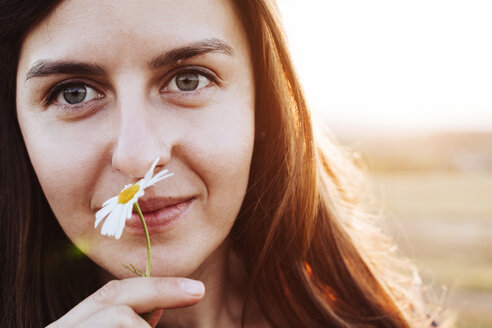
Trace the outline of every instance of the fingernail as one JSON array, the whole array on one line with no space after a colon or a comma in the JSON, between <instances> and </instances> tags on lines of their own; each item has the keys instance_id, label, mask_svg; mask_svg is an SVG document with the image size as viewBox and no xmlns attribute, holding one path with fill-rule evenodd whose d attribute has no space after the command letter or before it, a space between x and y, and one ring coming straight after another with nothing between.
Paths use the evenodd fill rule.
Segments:
<instances>
[{"instance_id":1,"label":"fingernail","mask_svg":"<svg viewBox=\"0 0 492 328\"><path fill-rule=\"evenodd\" d=\"M179 285L182 290L186 293L192 296L200 296L204 294L205 288L202 282L194 280L193 280L184 279L180 281Z\"/></svg>"}]
</instances>

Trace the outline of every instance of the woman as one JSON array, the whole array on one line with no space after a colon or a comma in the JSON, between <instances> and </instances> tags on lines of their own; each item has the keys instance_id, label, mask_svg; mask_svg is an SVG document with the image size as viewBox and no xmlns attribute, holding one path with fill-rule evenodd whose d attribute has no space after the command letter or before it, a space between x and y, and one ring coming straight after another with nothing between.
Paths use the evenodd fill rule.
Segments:
<instances>
[{"instance_id":1,"label":"woman","mask_svg":"<svg viewBox=\"0 0 492 328\"><path fill-rule=\"evenodd\" d=\"M27 327L52 324L49 327L148 326L139 314L162 308L149 321L158 327L428 327L432 321L421 304L416 285L405 280L388 253L389 245L377 231L371 218L362 212L355 182L358 172L333 143L314 140L307 108L289 57L273 1L158 1L152 2L72 1L9 2L1 10L1 47L2 201L2 327ZM157 156L157 170L167 169L175 175L148 189L141 205L147 218L165 212L166 220L151 220L152 278L136 278L120 264L145 267L145 239L141 229L130 219L120 240L102 236L94 227L94 216L106 199L117 193L123 185L141 179Z\"/></svg>"}]
</instances>

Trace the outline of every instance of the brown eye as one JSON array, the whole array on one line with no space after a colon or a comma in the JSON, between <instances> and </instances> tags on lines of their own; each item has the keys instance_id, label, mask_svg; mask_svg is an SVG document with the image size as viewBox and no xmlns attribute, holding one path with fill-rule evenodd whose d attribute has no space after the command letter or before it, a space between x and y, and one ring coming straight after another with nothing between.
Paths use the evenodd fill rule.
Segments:
<instances>
[{"instance_id":1,"label":"brown eye","mask_svg":"<svg viewBox=\"0 0 492 328\"><path fill-rule=\"evenodd\" d=\"M173 77L166 88L169 91L181 91L188 92L197 90L207 86L211 82L208 78L201 74L197 72L180 72Z\"/></svg>"}]
</instances>

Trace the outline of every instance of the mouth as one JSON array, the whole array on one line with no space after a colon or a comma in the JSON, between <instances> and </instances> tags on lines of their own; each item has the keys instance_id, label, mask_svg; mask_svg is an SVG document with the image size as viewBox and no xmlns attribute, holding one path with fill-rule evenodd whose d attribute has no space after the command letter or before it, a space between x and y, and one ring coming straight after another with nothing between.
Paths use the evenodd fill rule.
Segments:
<instances>
[{"instance_id":1,"label":"mouth","mask_svg":"<svg viewBox=\"0 0 492 328\"><path fill-rule=\"evenodd\" d=\"M142 199L138 202L141 209L149 232L157 232L165 230L178 221L191 205L195 198L196 197L190 197L186 198L164 198ZM141 221L135 209L131 218L126 221L126 227L133 232L144 234L144 229Z\"/></svg>"}]
</instances>

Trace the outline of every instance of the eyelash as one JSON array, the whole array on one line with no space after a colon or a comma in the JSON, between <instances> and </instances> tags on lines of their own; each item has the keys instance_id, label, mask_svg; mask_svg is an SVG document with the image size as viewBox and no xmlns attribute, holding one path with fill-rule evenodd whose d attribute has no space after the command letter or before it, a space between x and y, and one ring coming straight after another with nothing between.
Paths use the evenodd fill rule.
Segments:
<instances>
[{"instance_id":1,"label":"eyelash","mask_svg":"<svg viewBox=\"0 0 492 328\"><path fill-rule=\"evenodd\" d=\"M170 77L166 79L164 86L159 89L161 93L166 89L167 89L170 83L180 74L189 73L196 74L200 75L204 77L212 83L220 87L220 79L213 73L207 69L199 67L186 67L175 70L170 73ZM44 102L45 106L50 105L60 94L65 89L79 85L83 85L93 89L97 92L102 94L99 90L91 85L91 84L84 81L75 80L71 80L62 82L56 85L50 90L45 98ZM199 89L188 91L179 91L181 93L191 96L199 93L203 89L209 86L208 85ZM59 104L62 106L73 108L84 105L84 101L83 103L67 105L69 104ZM170 91L169 93L178 93L178 91Z\"/></svg>"}]
</instances>

